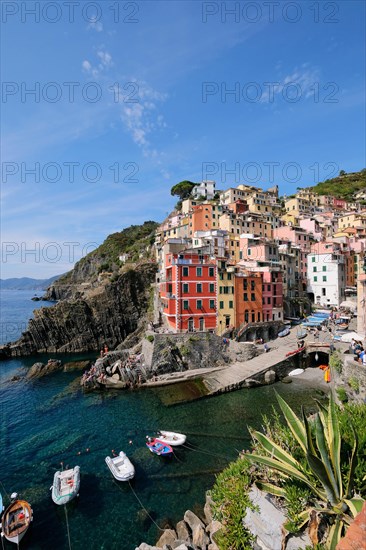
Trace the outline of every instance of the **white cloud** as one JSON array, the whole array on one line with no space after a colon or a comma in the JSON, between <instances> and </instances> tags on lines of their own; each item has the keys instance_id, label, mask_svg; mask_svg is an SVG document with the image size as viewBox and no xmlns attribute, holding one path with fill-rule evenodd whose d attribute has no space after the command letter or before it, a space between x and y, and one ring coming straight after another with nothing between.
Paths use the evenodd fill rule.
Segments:
<instances>
[{"instance_id":1,"label":"white cloud","mask_svg":"<svg viewBox=\"0 0 366 550\"><path fill-rule=\"evenodd\" d=\"M295 67L292 73L266 84L267 85L261 87L263 89L260 100L261 103L274 103L276 96L282 96L283 101L287 100L291 102L295 97L299 99L304 98L314 97L314 88L319 82L319 70L314 68L309 67L309 63L303 63L300 68Z\"/></svg>"},{"instance_id":2,"label":"white cloud","mask_svg":"<svg viewBox=\"0 0 366 550\"><path fill-rule=\"evenodd\" d=\"M102 32L103 30L103 24L99 21L94 21L96 22L92 22L86 27L89 29L95 30L97 32Z\"/></svg>"}]
</instances>

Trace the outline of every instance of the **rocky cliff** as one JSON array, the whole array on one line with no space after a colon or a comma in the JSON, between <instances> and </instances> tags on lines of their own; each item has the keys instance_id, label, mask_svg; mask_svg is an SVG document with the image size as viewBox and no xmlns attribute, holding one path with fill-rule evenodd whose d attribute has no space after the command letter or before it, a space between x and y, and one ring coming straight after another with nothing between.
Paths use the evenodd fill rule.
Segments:
<instances>
[{"instance_id":1,"label":"rocky cliff","mask_svg":"<svg viewBox=\"0 0 366 550\"><path fill-rule=\"evenodd\" d=\"M37 353L59 353L97 351L105 344L111 349L115 347L140 326L145 320L145 315L148 308L151 284L155 280L156 266L152 263L145 263L118 276L114 282L108 281L84 293L82 298L63 299L53 307L39 309L34 312L34 319L30 320L28 328L17 342L3 347L0 353L3 357L31 355Z\"/></svg>"},{"instance_id":2,"label":"rocky cliff","mask_svg":"<svg viewBox=\"0 0 366 550\"><path fill-rule=\"evenodd\" d=\"M38 353L60 353L97 351L106 344L110 349L116 347L129 335L144 325L151 295L151 283L154 282L157 268L152 257L152 245L156 222L146 222L140 226L132 226L120 232L109 236L102 245L79 261L72 270L53 283L47 291L45 298L51 300L60 300L55 306L36 310L25 331L17 342L8 344L0 348L0 358L31 355Z\"/></svg>"}]
</instances>

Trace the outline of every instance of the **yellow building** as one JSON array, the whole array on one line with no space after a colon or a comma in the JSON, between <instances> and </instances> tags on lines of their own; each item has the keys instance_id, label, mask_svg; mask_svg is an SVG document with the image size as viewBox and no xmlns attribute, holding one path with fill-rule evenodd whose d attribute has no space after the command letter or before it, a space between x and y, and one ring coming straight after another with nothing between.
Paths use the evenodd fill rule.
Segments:
<instances>
[{"instance_id":1,"label":"yellow building","mask_svg":"<svg viewBox=\"0 0 366 550\"><path fill-rule=\"evenodd\" d=\"M217 290L218 294L217 299L217 309L218 313L217 326L217 333L220 335L224 333L229 327L234 326L235 320L235 297L234 292L235 270L234 265L230 265L226 260L218 260L217 281Z\"/></svg>"},{"instance_id":2,"label":"yellow building","mask_svg":"<svg viewBox=\"0 0 366 550\"><path fill-rule=\"evenodd\" d=\"M350 212L338 218L338 225L339 231L346 228L351 227L358 229L362 229L366 230L366 211L358 213Z\"/></svg>"}]
</instances>

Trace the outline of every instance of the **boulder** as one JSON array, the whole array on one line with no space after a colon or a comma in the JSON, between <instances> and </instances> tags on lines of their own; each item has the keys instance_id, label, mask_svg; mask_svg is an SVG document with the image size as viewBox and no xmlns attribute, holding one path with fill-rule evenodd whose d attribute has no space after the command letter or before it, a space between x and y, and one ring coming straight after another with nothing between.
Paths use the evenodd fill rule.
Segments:
<instances>
[{"instance_id":1,"label":"boulder","mask_svg":"<svg viewBox=\"0 0 366 550\"><path fill-rule=\"evenodd\" d=\"M198 524L192 532L192 539L193 545L198 546L199 549L203 550L207 550L207 547L210 542L210 540L204 529L205 528Z\"/></svg>"},{"instance_id":2,"label":"boulder","mask_svg":"<svg viewBox=\"0 0 366 550\"><path fill-rule=\"evenodd\" d=\"M207 525L208 523L209 525L212 521L213 520L212 509L213 502L211 497L210 494L206 494L206 499L204 507L204 513Z\"/></svg>"},{"instance_id":3,"label":"boulder","mask_svg":"<svg viewBox=\"0 0 366 550\"><path fill-rule=\"evenodd\" d=\"M335 550L351 550L355 549L360 550L364 548L366 537L366 502L365 502L361 511L356 517L349 527L346 533L345 537L340 540Z\"/></svg>"},{"instance_id":4,"label":"boulder","mask_svg":"<svg viewBox=\"0 0 366 550\"><path fill-rule=\"evenodd\" d=\"M207 525L206 530L212 540L213 540L214 534L219 531L222 527L222 525L219 521L215 520L212 521L212 522Z\"/></svg>"},{"instance_id":5,"label":"boulder","mask_svg":"<svg viewBox=\"0 0 366 550\"><path fill-rule=\"evenodd\" d=\"M49 360L47 364L42 363L38 362L32 365L27 374L25 378L32 379L40 378L45 376L62 369L62 364L60 360Z\"/></svg>"},{"instance_id":6,"label":"boulder","mask_svg":"<svg viewBox=\"0 0 366 550\"><path fill-rule=\"evenodd\" d=\"M264 381L266 384L270 384L274 383L276 379L276 375L275 371L271 370L268 370L264 375Z\"/></svg>"},{"instance_id":7,"label":"boulder","mask_svg":"<svg viewBox=\"0 0 366 550\"><path fill-rule=\"evenodd\" d=\"M65 363L64 367L64 371L67 372L77 370L88 370L92 365L92 361L88 360L84 360L86 361L73 361Z\"/></svg>"},{"instance_id":8,"label":"boulder","mask_svg":"<svg viewBox=\"0 0 366 550\"><path fill-rule=\"evenodd\" d=\"M174 529L165 529L163 532L156 545L158 548L162 548L166 545L170 545L174 543L174 541L177 539L177 535Z\"/></svg>"},{"instance_id":9,"label":"boulder","mask_svg":"<svg viewBox=\"0 0 366 550\"><path fill-rule=\"evenodd\" d=\"M184 515L184 520L190 529L192 533L193 533L195 529L199 526L203 528L204 530L205 526L204 524L191 510L187 510Z\"/></svg>"},{"instance_id":10,"label":"boulder","mask_svg":"<svg viewBox=\"0 0 366 550\"><path fill-rule=\"evenodd\" d=\"M136 547L136 549L134 550L161 550L158 547L149 545L145 543L141 543L140 546Z\"/></svg>"},{"instance_id":11,"label":"boulder","mask_svg":"<svg viewBox=\"0 0 366 550\"><path fill-rule=\"evenodd\" d=\"M178 539L181 539L185 541L189 541L190 539L190 531L185 521L183 520L182 520L177 523L176 528Z\"/></svg>"}]
</instances>

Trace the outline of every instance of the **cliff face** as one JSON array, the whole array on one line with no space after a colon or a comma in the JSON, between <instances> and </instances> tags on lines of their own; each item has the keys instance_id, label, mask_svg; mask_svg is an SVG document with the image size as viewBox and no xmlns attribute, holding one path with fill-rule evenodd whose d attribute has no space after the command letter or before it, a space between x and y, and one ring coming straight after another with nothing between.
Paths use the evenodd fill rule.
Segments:
<instances>
[{"instance_id":1,"label":"cliff face","mask_svg":"<svg viewBox=\"0 0 366 550\"><path fill-rule=\"evenodd\" d=\"M79 285L56 285L52 288L61 289L57 297L71 296L67 299L62 299L56 306L35 310L34 318L30 321L27 329L18 341L3 348L0 352L0 356L4 357L15 356L22 356L48 352L59 353L97 351L105 344L110 348L114 348L139 327L144 322L149 303L150 287L155 278L156 266L150 262L138 266L120 275L113 282L109 281L81 291Z\"/></svg>"}]
</instances>

